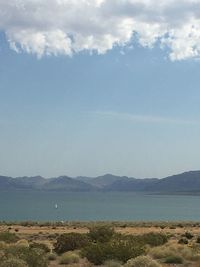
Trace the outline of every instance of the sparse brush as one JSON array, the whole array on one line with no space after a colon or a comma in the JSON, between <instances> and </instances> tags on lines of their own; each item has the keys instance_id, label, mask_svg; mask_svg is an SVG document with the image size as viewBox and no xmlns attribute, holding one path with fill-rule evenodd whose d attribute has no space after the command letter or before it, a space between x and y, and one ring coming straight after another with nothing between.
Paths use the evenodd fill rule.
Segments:
<instances>
[{"instance_id":1,"label":"sparse brush","mask_svg":"<svg viewBox=\"0 0 200 267\"><path fill-rule=\"evenodd\" d=\"M196 261L200 260L200 255L196 253L194 249L187 247L183 246L185 247L179 246L181 247L178 247L179 254L185 259L191 261Z\"/></svg>"},{"instance_id":2,"label":"sparse brush","mask_svg":"<svg viewBox=\"0 0 200 267\"><path fill-rule=\"evenodd\" d=\"M147 244L153 247L164 245L168 240L168 236L162 233L158 233L150 232L152 233L148 233L141 235L137 236L137 237L139 241L145 243L143 244Z\"/></svg>"},{"instance_id":3,"label":"sparse brush","mask_svg":"<svg viewBox=\"0 0 200 267\"><path fill-rule=\"evenodd\" d=\"M184 238L179 239L178 244L188 244L188 240L187 239L183 237Z\"/></svg>"},{"instance_id":4,"label":"sparse brush","mask_svg":"<svg viewBox=\"0 0 200 267\"><path fill-rule=\"evenodd\" d=\"M114 236L115 232L114 233L114 228L109 225L99 225L101 226L90 227L88 235L90 239L96 242L102 242L102 243L110 241L113 236Z\"/></svg>"},{"instance_id":5,"label":"sparse brush","mask_svg":"<svg viewBox=\"0 0 200 267\"><path fill-rule=\"evenodd\" d=\"M0 250L4 250L8 245L3 241L0 241Z\"/></svg>"},{"instance_id":6,"label":"sparse brush","mask_svg":"<svg viewBox=\"0 0 200 267\"><path fill-rule=\"evenodd\" d=\"M61 264L69 264L78 263L80 260L79 254L78 256L76 253L72 252L67 252L63 254L62 255L59 262Z\"/></svg>"},{"instance_id":7,"label":"sparse brush","mask_svg":"<svg viewBox=\"0 0 200 267\"><path fill-rule=\"evenodd\" d=\"M138 258L128 260L128 261L125 265L125 267L161 267L161 265L156 261L151 258L152 257L146 256L141 256L137 257Z\"/></svg>"},{"instance_id":8,"label":"sparse brush","mask_svg":"<svg viewBox=\"0 0 200 267\"><path fill-rule=\"evenodd\" d=\"M30 248L40 249L44 251L45 253L49 253L50 251L49 247L45 244L44 243L40 243L34 242L30 244Z\"/></svg>"},{"instance_id":9,"label":"sparse brush","mask_svg":"<svg viewBox=\"0 0 200 267\"><path fill-rule=\"evenodd\" d=\"M20 246L16 245L11 245L7 247L5 251L5 257L9 260L11 256L18 259L24 260L29 267L47 267L48 262L46 258L46 256L43 250L39 249L32 249L29 247Z\"/></svg>"},{"instance_id":10,"label":"sparse brush","mask_svg":"<svg viewBox=\"0 0 200 267\"><path fill-rule=\"evenodd\" d=\"M29 247L29 244L27 240L23 239L20 240L16 242L18 243L15 243L19 246Z\"/></svg>"},{"instance_id":11,"label":"sparse brush","mask_svg":"<svg viewBox=\"0 0 200 267\"><path fill-rule=\"evenodd\" d=\"M5 254L3 250L0 250L0 262L2 262L5 257Z\"/></svg>"},{"instance_id":12,"label":"sparse brush","mask_svg":"<svg viewBox=\"0 0 200 267\"><path fill-rule=\"evenodd\" d=\"M114 260L108 260L104 262L103 266L106 267L122 267L122 263L118 261Z\"/></svg>"},{"instance_id":13,"label":"sparse brush","mask_svg":"<svg viewBox=\"0 0 200 267\"><path fill-rule=\"evenodd\" d=\"M194 237L193 234L189 232L185 232L182 236L188 239L192 239Z\"/></svg>"},{"instance_id":14,"label":"sparse brush","mask_svg":"<svg viewBox=\"0 0 200 267\"><path fill-rule=\"evenodd\" d=\"M57 259L57 255L54 253L48 253L47 256L47 258L49 261L53 261Z\"/></svg>"},{"instance_id":15,"label":"sparse brush","mask_svg":"<svg viewBox=\"0 0 200 267\"><path fill-rule=\"evenodd\" d=\"M3 261L0 262L0 267L28 267L28 265L23 260L15 258L10 258L8 259L7 259Z\"/></svg>"},{"instance_id":16,"label":"sparse brush","mask_svg":"<svg viewBox=\"0 0 200 267\"><path fill-rule=\"evenodd\" d=\"M166 246L159 246L161 247L156 247L151 249L149 253L154 259L162 259L167 257L173 254L174 254L174 250L170 247Z\"/></svg>"},{"instance_id":17,"label":"sparse brush","mask_svg":"<svg viewBox=\"0 0 200 267\"><path fill-rule=\"evenodd\" d=\"M14 243L18 241L19 239L19 238L16 234L8 232L1 232L0 235L0 241L3 241L7 243Z\"/></svg>"},{"instance_id":18,"label":"sparse brush","mask_svg":"<svg viewBox=\"0 0 200 267\"><path fill-rule=\"evenodd\" d=\"M85 247L87 245L88 245L89 240L87 235L86 234L74 233L66 233L59 236L58 237L55 244L54 245L54 249L56 253L61 254L68 251L71 251Z\"/></svg>"},{"instance_id":19,"label":"sparse brush","mask_svg":"<svg viewBox=\"0 0 200 267\"><path fill-rule=\"evenodd\" d=\"M162 259L170 257L181 257L187 260L191 261L195 261L199 260L200 257L198 253L193 249L189 247L184 246L175 244L172 245L164 246L153 248L149 251L149 255L156 259Z\"/></svg>"},{"instance_id":20,"label":"sparse brush","mask_svg":"<svg viewBox=\"0 0 200 267\"><path fill-rule=\"evenodd\" d=\"M182 264L183 262L183 258L181 256L173 255L174 256L170 256L166 258L164 262L168 264Z\"/></svg>"},{"instance_id":21,"label":"sparse brush","mask_svg":"<svg viewBox=\"0 0 200 267\"><path fill-rule=\"evenodd\" d=\"M88 260L96 265L99 265L108 260L112 259L120 261L124 263L127 262L128 259L137 257L138 256L143 254L147 251L146 250L143 245L138 240L129 238L130 237L124 237L118 236L114 238L109 242L101 243L102 242L92 243L86 247L82 250L82 255L88 259Z\"/></svg>"}]
</instances>

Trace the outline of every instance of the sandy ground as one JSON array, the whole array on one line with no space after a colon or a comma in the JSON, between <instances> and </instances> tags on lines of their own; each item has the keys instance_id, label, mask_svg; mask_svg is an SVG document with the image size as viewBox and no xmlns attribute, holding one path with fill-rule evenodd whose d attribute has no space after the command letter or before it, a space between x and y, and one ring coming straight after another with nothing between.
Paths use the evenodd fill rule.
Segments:
<instances>
[{"instance_id":1,"label":"sandy ground","mask_svg":"<svg viewBox=\"0 0 200 267\"><path fill-rule=\"evenodd\" d=\"M8 231L17 233L19 236L22 235L35 235L58 234L75 232L78 233L86 233L89 231L87 227L81 227L59 226L54 227L48 226L29 226L13 225L9 226L5 225L1 225L0 228L0 232ZM185 226L181 228L177 227L175 228L167 227L163 229L160 227L153 226L151 227L136 227L132 226L134 227L115 227L115 231L124 234L140 234L152 232L160 232L170 234L181 234L186 232L187 231L191 232L195 234L200 234L200 227Z\"/></svg>"}]
</instances>

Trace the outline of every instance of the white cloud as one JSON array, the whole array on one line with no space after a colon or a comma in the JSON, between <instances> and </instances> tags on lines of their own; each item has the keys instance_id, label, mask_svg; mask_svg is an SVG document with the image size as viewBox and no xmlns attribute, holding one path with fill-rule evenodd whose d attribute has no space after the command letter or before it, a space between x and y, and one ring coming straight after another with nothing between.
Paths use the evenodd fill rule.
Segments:
<instances>
[{"instance_id":1,"label":"white cloud","mask_svg":"<svg viewBox=\"0 0 200 267\"><path fill-rule=\"evenodd\" d=\"M200 0L93 0L0 0L0 30L6 34L10 47L18 52L22 51L35 54L39 57L46 55L71 55L85 50L91 52L95 51L100 54L104 53L111 49L117 45L122 47L133 42L138 42L145 47L152 47L158 42L162 48L166 46L169 50L169 57L173 60L181 60L191 58L198 58L200 54Z\"/></svg>"},{"instance_id":2,"label":"white cloud","mask_svg":"<svg viewBox=\"0 0 200 267\"><path fill-rule=\"evenodd\" d=\"M129 121L135 123L150 123L163 124L161 123L168 124L195 124L200 124L196 121L192 120L188 120L177 118L172 118L152 115L141 115L129 113L124 113L109 111L96 111L94 114L103 118L108 118L113 119L124 120Z\"/></svg>"}]
</instances>

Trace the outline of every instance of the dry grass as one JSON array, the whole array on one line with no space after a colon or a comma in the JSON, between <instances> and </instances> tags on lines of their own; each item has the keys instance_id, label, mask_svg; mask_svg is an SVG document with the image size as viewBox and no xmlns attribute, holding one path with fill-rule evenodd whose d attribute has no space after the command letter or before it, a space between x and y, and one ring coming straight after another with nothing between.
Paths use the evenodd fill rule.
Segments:
<instances>
[{"instance_id":1,"label":"dry grass","mask_svg":"<svg viewBox=\"0 0 200 267\"><path fill-rule=\"evenodd\" d=\"M9 225L2 224L4 225L0 225L0 232L4 232L8 230L12 233L16 233L14 229L18 229L18 230L17 234L21 236L34 235L58 234L67 233L87 233L89 229L85 226L81 227L69 226L66 225L62 226L58 226L54 227L50 226L44 226L36 225L32 226L12 225L7 226ZM167 226L164 228L158 225L155 225L151 224L153 225L149 227L143 226L126 226L122 227L116 226L115 229L118 232L124 234L142 234L152 232L156 232L154 233L161 232L166 234L179 235L183 234L186 232L191 232L196 236L200 235L200 227L192 227L191 225L187 225L183 227Z\"/></svg>"},{"instance_id":2,"label":"dry grass","mask_svg":"<svg viewBox=\"0 0 200 267\"><path fill-rule=\"evenodd\" d=\"M159 260L162 262L166 260L168 258L175 257L179 257L183 259L185 263L180 266L186 266L191 267L195 266L196 267L200 267L200 254L197 253L193 248L186 245L180 245L174 242L169 242L169 243L163 246L157 247L150 249L149 254L149 255L155 259Z\"/></svg>"},{"instance_id":3,"label":"dry grass","mask_svg":"<svg viewBox=\"0 0 200 267\"><path fill-rule=\"evenodd\" d=\"M192 223L183 224L179 227L178 224L168 224L164 225L164 223L160 224L148 223L149 224L141 223L125 224L115 223L114 226L116 232L123 234L128 234L137 235L149 233L161 233L166 234L171 236L170 241L166 245L149 249L148 255L160 262L162 267L171 267L172 265L163 264L162 258L163 259L174 255L181 256L185 261L183 265L178 265L181 267L200 267L200 244L196 244L196 239L200 234L200 226ZM26 246L28 244L27 239L29 242L34 241L41 242L46 244L52 249L57 235L65 233L88 233L88 224L79 224L75 225L71 224L59 225L54 226L50 225L18 225L16 224L12 225L0 224L0 232L10 231L8 232L15 233L19 236L20 240L18 241L18 245ZM179 245L178 241L185 232L191 232L194 236L193 240L189 240L189 245ZM93 266L84 259L80 259L79 263L72 263L67 266L78 267L89 267ZM57 267L64 266L59 264L59 256L56 261L55 259L49 263L49 267ZM8 245L3 242L0 242L0 249ZM17 234L15 229L19 229L18 230Z\"/></svg>"}]
</instances>

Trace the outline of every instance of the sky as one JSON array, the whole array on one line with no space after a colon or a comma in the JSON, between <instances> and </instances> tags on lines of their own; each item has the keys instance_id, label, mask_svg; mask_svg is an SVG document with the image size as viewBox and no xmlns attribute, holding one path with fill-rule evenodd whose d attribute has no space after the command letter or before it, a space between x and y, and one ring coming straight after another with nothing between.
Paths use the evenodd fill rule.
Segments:
<instances>
[{"instance_id":1,"label":"sky","mask_svg":"<svg viewBox=\"0 0 200 267\"><path fill-rule=\"evenodd\" d=\"M140 178L151 177L164 177L173 174L191 170L199 170L200 146L200 89L199 85L200 77L200 0L170 0L166 1L144 0L15 0L6 1L1 0L0 5L0 174L16 177L41 175L45 177L53 177L61 175L78 176L96 176L109 173Z\"/></svg>"}]
</instances>

